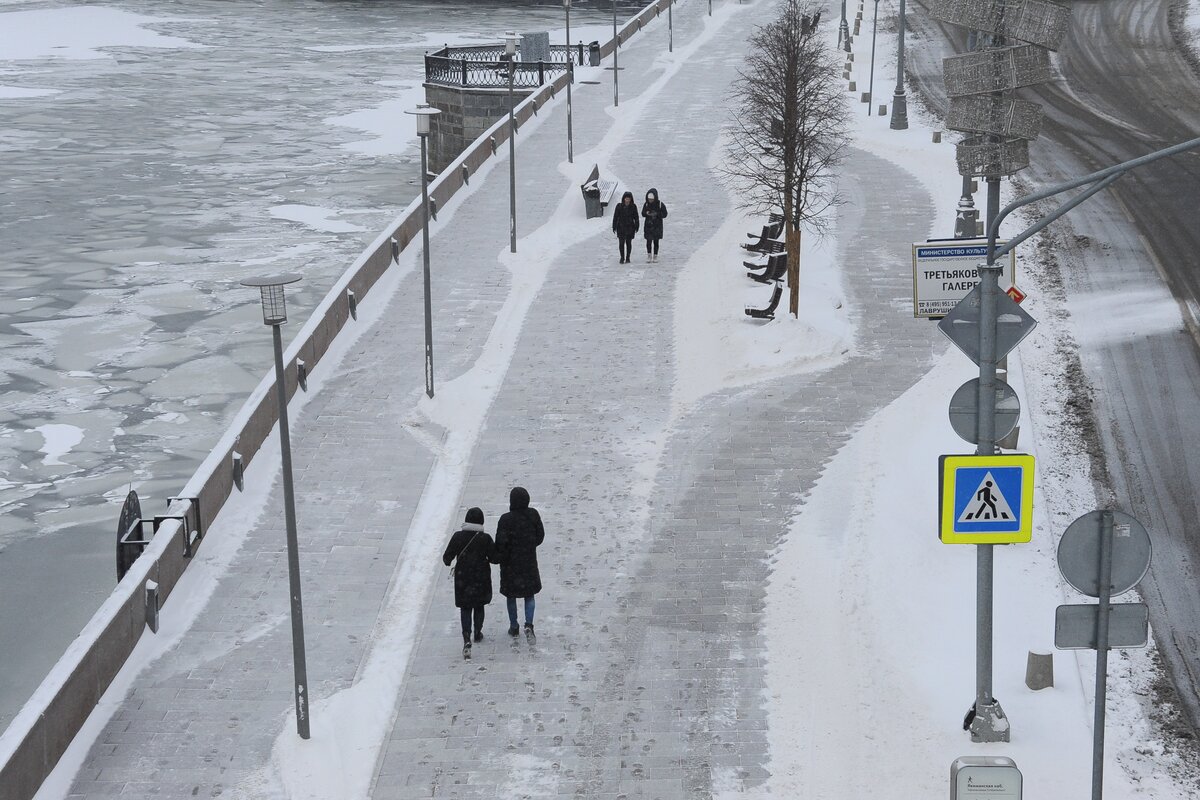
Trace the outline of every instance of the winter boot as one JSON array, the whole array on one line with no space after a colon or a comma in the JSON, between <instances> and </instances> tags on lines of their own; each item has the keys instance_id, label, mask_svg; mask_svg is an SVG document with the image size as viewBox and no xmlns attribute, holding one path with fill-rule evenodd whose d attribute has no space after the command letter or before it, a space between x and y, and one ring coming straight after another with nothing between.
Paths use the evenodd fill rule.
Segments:
<instances>
[{"instance_id":1,"label":"winter boot","mask_svg":"<svg viewBox=\"0 0 1200 800\"><path fill-rule=\"evenodd\" d=\"M513 637L517 637L520 632L519 628L514 623L508 630L508 634Z\"/></svg>"},{"instance_id":2,"label":"winter boot","mask_svg":"<svg viewBox=\"0 0 1200 800\"><path fill-rule=\"evenodd\" d=\"M478 643L482 641L484 637L481 630L476 630L474 634L474 641Z\"/></svg>"},{"instance_id":3,"label":"winter boot","mask_svg":"<svg viewBox=\"0 0 1200 800\"><path fill-rule=\"evenodd\" d=\"M532 643L536 640L536 636L533 623L529 622L524 623L524 628L527 639Z\"/></svg>"},{"instance_id":4,"label":"winter boot","mask_svg":"<svg viewBox=\"0 0 1200 800\"><path fill-rule=\"evenodd\" d=\"M471 643L467 642L463 647L462 653L464 660L471 660L472 647Z\"/></svg>"}]
</instances>

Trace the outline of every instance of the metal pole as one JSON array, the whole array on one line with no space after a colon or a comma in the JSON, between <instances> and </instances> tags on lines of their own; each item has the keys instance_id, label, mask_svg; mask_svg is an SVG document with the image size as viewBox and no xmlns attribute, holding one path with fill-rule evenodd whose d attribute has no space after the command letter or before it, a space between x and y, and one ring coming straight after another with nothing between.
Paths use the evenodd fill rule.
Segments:
<instances>
[{"instance_id":1,"label":"metal pole","mask_svg":"<svg viewBox=\"0 0 1200 800\"><path fill-rule=\"evenodd\" d=\"M668 7L669 42L669 52L673 52L673 22L672 11L675 0L669 0Z\"/></svg>"},{"instance_id":2,"label":"metal pole","mask_svg":"<svg viewBox=\"0 0 1200 800\"><path fill-rule=\"evenodd\" d=\"M899 26L898 53L897 82L894 94L890 128L897 130L906 130L908 126L904 80L905 32L906 25L905 0L900 0L898 28Z\"/></svg>"},{"instance_id":3,"label":"metal pole","mask_svg":"<svg viewBox=\"0 0 1200 800\"><path fill-rule=\"evenodd\" d=\"M992 695L993 639L993 606L994 546L990 544L977 545L977 595L976 692L973 719L970 726L972 742L1010 741L1009 725L999 704ZM978 433L977 455L995 455L995 433L997 298L999 291L999 277L1002 269L989 257L988 263L980 266L979 392L977 405ZM989 211L994 214L998 208L999 179L989 179Z\"/></svg>"},{"instance_id":4,"label":"metal pole","mask_svg":"<svg viewBox=\"0 0 1200 800\"><path fill-rule=\"evenodd\" d=\"M620 44L618 36L617 25L617 11L616 0L613 0L612 4L613 18L613 40L614 44L613 55L613 69L614 79L613 83L614 91L614 107L619 106L618 81L618 53Z\"/></svg>"},{"instance_id":5,"label":"metal pole","mask_svg":"<svg viewBox=\"0 0 1200 800\"><path fill-rule=\"evenodd\" d=\"M874 0L874 13L872 33L871 58L869 84L868 95L867 112L868 118L871 114L871 109L874 101L873 88L874 69L875 63L876 41L879 0ZM845 24L845 4L843 1L843 24Z\"/></svg>"},{"instance_id":6,"label":"metal pole","mask_svg":"<svg viewBox=\"0 0 1200 800\"><path fill-rule=\"evenodd\" d=\"M708 0L708 16L712 17L712 0Z\"/></svg>"},{"instance_id":7,"label":"metal pole","mask_svg":"<svg viewBox=\"0 0 1200 800\"><path fill-rule=\"evenodd\" d=\"M309 696L306 665L296 520L292 472L285 377L283 361L280 324L272 325L274 349L284 496L286 535L291 606L291 615L297 730L302 739L310 739L309 720Z\"/></svg>"},{"instance_id":8,"label":"metal pole","mask_svg":"<svg viewBox=\"0 0 1200 800\"><path fill-rule=\"evenodd\" d=\"M425 330L425 364L426 394L432 399L434 395L434 380L431 305L430 249L429 232L430 212L427 183L427 134L421 133L420 137L421 153L421 179L423 218L422 234L423 240L424 294Z\"/></svg>"},{"instance_id":9,"label":"metal pole","mask_svg":"<svg viewBox=\"0 0 1200 800\"><path fill-rule=\"evenodd\" d=\"M846 8L847 8L846 0L842 0L841 5L841 16L839 30L837 47L847 52L851 50Z\"/></svg>"},{"instance_id":10,"label":"metal pole","mask_svg":"<svg viewBox=\"0 0 1200 800\"><path fill-rule=\"evenodd\" d=\"M978 211L975 207L971 189L972 179L970 175L963 178L962 189L956 212L955 229L954 238L974 238L977 234ZM972 29L968 34L967 47L968 52L975 50L978 42L978 33Z\"/></svg>"},{"instance_id":11,"label":"metal pole","mask_svg":"<svg viewBox=\"0 0 1200 800\"><path fill-rule=\"evenodd\" d=\"M570 5L568 1L565 6L566 22L567 68L567 128L568 162L573 163L572 104L572 90L574 61L570 45Z\"/></svg>"},{"instance_id":12,"label":"metal pole","mask_svg":"<svg viewBox=\"0 0 1200 800\"><path fill-rule=\"evenodd\" d=\"M508 82L510 127L509 136L510 186L510 253L517 253L516 238L516 203L515 180L515 146L516 126L514 112L513 84L515 68L515 55L509 59Z\"/></svg>"},{"instance_id":13,"label":"metal pole","mask_svg":"<svg viewBox=\"0 0 1200 800\"><path fill-rule=\"evenodd\" d=\"M1107 661L1109 645L1109 626L1113 532L1113 516L1111 511L1102 511L1100 533L1100 561L1099 600L1096 633L1097 656L1096 667L1092 783L1092 800L1101 800L1103 792L1103 767L1106 707Z\"/></svg>"}]
</instances>

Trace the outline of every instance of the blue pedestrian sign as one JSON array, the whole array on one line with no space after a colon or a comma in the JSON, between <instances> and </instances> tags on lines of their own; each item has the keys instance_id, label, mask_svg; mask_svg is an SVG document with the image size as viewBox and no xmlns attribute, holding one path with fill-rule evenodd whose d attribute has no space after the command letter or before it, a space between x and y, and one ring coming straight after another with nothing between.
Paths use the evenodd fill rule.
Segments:
<instances>
[{"instance_id":1,"label":"blue pedestrian sign","mask_svg":"<svg viewBox=\"0 0 1200 800\"><path fill-rule=\"evenodd\" d=\"M1030 454L991 456L941 456L940 461L940 538L945 543L988 544L1029 542L1032 537L1032 509L1034 458Z\"/></svg>"}]
</instances>

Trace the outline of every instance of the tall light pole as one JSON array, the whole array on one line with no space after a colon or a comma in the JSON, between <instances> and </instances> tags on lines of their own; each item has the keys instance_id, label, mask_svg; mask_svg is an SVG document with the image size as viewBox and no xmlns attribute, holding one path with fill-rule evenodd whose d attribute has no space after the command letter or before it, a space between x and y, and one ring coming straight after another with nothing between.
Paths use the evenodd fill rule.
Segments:
<instances>
[{"instance_id":1,"label":"tall light pole","mask_svg":"<svg viewBox=\"0 0 1200 800\"><path fill-rule=\"evenodd\" d=\"M280 327L286 320L284 286L301 279L297 274L283 274L270 277L258 277L245 280L242 285L260 288L264 323L272 328L276 377L275 386L277 398L284 495L286 536L290 593L295 696L298 735L303 739L310 739L309 697L306 664L295 511L285 378Z\"/></svg>"},{"instance_id":2,"label":"tall light pole","mask_svg":"<svg viewBox=\"0 0 1200 800\"><path fill-rule=\"evenodd\" d=\"M847 5L846 0L842 0L841 5L841 14L838 43L838 47L847 52L851 50L849 30L847 16Z\"/></svg>"},{"instance_id":3,"label":"tall light pole","mask_svg":"<svg viewBox=\"0 0 1200 800\"><path fill-rule=\"evenodd\" d=\"M892 112L890 120L890 129L905 130L908 126L904 80L904 52L906 19L905 14L905 0L900 0L899 13L899 31L898 52L897 83L894 94Z\"/></svg>"},{"instance_id":4,"label":"tall light pole","mask_svg":"<svg viewBox=\"0 0 1200 800\"><path fill-rule=\"evenodd\" d=\"M669 52L673 52L673 22L672 11L675 0L669 0L668 5L668 16L669 38Z\"/></svg>"},{"instance_id":5,"label":"tall light pole","mask_svg":"<svg viewBox=\"0 0 1200 800\"><path fill-rule=\"evenodd\" d=\"M510 253L517 253L516 238L516 203L515 180L515 146L516 126L514 112L514 102L513 87L515 68L515 60L517 37L515 32L510 31L505 33L505 50L508 57L508 84L510 129L509 134L510 178Z\"/></svg>"},{"instance_id":6,"label":"tall light pole","mask_svg":"<svg viewBox=\"0 0 1200 800\"><path fill-rule=\"evenodd\" d=\"M614 47L613 51L614 97L614 107L619 105L618 82L618 72L619 74L618 59L619 41L617 27L617 11L616 0L612 0L613 24L613 37Z\"/></svg>"},{"instance_id":7,"label":"tall light pole","mask_svg":"<svg viewBox=\"0 0 1200 800\"><path fill-rule=\"evenodd\" d=\"M567 70L567 134L568 162L573 164L572 108L572 90L574 61L571 49L570 26L570 16L571 0L562 0L565 11Z\"/></svg>"},{"instance_id":8,"label":"tall light pole","mask_svg":"<svg viewBox=\"0 0 1200 800\"><path fill-rule=\"evenodd\" d=\"M956 212L954 238L973 238L977 237L978 221L978 211L975 206L972 194L972 176L963 176L962 181L962 189ZM974 51L977 47L979 36L978 31L972 30L968 32L967 45L967 51Z\"/></svg>"},{"instance_id":9,"label":"tall light pole","mask_svg":"<svg viewBox=\"0 0 1200 800\"><path fill-rule=\"evenodd\" d=\"M871 59L870 67L867 111L867 115L871 116L871 107L874 101L873 86L875 60L877 25L879 4L880 0L874 0L874 12L872 34ZM843 2L843 11L845 6Z\"/></svg>"},{"instance_id":10,"label":"tall light pole","mask_svg":"<svg viewBox=\"0 0 1200 800\"><path fill-rule=\"evenodd\" d=\"M431 399L434 395L433 347L432 340L431 297L429 225L430 211L428 195L427 138L430 132L431 118L441 112L438 109L422 104L416 110L404 112L415 116L421 149L421 177L423 220L422 230L423 244L425 335L425 367L426 393Z\"/></svg>"}]
</instances>

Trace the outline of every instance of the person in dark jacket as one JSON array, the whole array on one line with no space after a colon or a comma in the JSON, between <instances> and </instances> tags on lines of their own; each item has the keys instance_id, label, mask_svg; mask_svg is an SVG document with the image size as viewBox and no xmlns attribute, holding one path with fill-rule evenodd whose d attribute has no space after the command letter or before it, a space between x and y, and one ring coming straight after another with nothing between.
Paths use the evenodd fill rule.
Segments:
<instances>
[{"instance_id":1,"label":"person in dark jacket","mask_svg":"<svg viewBox=\"0 0 1200 800\"><path fill-rule=\"evenodd\" d=\"M633 194L627 190L622 196L621 201L614 210L612 226L619 240L620 256L620 263L629 263L632 250L632 241L639 229L640 223L638 212Z\"/></svg>"},{"instance_id":2,"label":"person in dark jacket","mask_svg":"<svg viewBox=\"0 0 1200 800\"><path fill-rule=\"evenodd\" d=\"M492 537L484 531L484 516L482 510L474 507L468 510L461 530L453 534L443 556L443 562L448 566L457 558L454 570L455 605L460 609L464 658L470 658L472 625L473 620L474 641L478 642L483 639L482 630L486 605L492 601L491 564L496 556Z\"/></svg>"},{"instance_id":3,"label":"person in dark jacket","mask_svg":"<svg viewBox=\"0 0 1200 800\"><path fill-rule=\"evenodd\" d=\"M510 511L500 517L496 530L495 563L500 564L500 591L506 598L510 623L509 634L514 637L519 634L516 599L524 598L525 632L531 642L535 637L533 621L535 606L534 596L542 589L536 549L544 541L545 533L538 511L530 506L530 496L523 487L514 487L510 493Z\"/></svg>"},{"instance_id":4,"label":"person in dark jacket","mask_svg":"<svg viewBox=\"0 0 1200 800\"><path fill-rule=\"evenodd\" d=\"M647 193L645 202L642 208L641 215L645 218L644 235L646 240L647 256L648 261L656 262L659 250L659 242L663 237L663 221L668 215L666 205L660 201L656 188L651 188Z\"/></svg>"}]
</instances>

